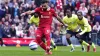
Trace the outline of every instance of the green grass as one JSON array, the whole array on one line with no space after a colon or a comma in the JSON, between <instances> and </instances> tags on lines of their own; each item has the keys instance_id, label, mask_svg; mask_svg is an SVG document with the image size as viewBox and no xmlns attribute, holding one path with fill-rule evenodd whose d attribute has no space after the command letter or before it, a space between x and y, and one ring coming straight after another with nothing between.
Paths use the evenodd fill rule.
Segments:
<instances>
[{"instance_id":1,"label":"green grass","mask_svg":"<svg viewBox=\"0 0 100 56\"><path fill-rule=\"evenodd\" d=\"M51 55L44 55L44 51L40 48L39 47L36 51L32 51L28 48L30 47L23 47L19 48L13 47L0 47L0 56L100 56L100 47L97 47L97 51L95 54L92 50L92 47L90 52L81 52L81 48L79 47L74 48L77 49L73 52L69 52L70 48L70 47L63 46L59 46L57 51L53 51L53 54Z\"/></svg>"}]
</instances>

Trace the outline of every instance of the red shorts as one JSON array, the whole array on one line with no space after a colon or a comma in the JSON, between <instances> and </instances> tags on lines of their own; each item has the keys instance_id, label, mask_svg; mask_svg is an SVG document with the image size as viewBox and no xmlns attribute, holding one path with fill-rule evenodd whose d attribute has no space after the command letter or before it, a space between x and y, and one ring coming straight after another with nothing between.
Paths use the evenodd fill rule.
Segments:
<instances>
[{"instance_id":1,"label":"red shorts","mask_svg":"<svg viewBox=\"0 0 100 56\"><path fill-rule=\"evenodd\" d=\"M40 27L42 28L38 28L36 31L36 37L41 37L42 38L43 36L47 37L45 36L50 36L51 30L51 28L43 27L45 28Z\"/></svg>"}]
</instances>

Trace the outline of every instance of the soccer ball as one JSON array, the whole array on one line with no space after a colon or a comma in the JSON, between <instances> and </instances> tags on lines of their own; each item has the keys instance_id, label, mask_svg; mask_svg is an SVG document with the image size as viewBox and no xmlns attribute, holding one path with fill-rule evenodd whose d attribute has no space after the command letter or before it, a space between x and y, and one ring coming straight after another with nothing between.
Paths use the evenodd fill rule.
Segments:
<instances>
[{"instance_id":1,"label":"soccer ball","mask_svg":"<svg viewBox=\"0 0 100 56\"><path fill-rule=\"evenodd\" d=\"M38 44L35 42L31 41L29 45L30 50L36 50L38 48Z\"/></svg>"}]
</instances>

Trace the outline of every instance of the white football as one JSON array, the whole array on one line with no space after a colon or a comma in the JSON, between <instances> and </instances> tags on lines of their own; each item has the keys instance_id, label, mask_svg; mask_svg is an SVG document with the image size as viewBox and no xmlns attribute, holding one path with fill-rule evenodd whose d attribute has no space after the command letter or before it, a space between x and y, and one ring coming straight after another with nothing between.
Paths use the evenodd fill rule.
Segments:
<instances>
[{"instance_id":1,"label":"white football","mask_svg":"<svg viewBox=\"0 0 100 56\"><path fill-rule=\"evenodd\" d=\"M31 41L29 45L29 48L32 50L36 50L38 48L38 44L35 42Z\"/></svg>"}]
</instances>

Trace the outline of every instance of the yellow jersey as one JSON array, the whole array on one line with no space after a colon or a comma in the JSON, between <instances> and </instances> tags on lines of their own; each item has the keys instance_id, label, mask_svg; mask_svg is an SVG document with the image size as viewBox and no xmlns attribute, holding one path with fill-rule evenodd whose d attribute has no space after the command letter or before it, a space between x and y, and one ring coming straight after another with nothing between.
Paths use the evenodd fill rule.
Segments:
<instances>
[{"instance_id":1,"label":"yellow jersey","mask_svg":"<svg viewBox=\"0 0 100 56\"><path fill-rule=\"evenodd\" d=\"M39 17L35 18L34 15L30 18L29 23L32 24L32 23L35 24L37 27L39 24Z\"/></svg>"},{"instance_id":2,"label":"yellow jersey","mask_svg":"<svg viewBox=\"0 0 100 56\"><path fill-rule=\"evenodd\" d=\"M78 19L77 15L73 14L72 13L72 17L68 18L67 16L64 17L62 21L66 24L68 25L67 30L75 30L78 26L77 22L75 21Z\"/></svg>"},{"instance_id":3,"label":"yellow jersey","mask_svg":"<svg viewBox=\"0 0 100 56\"><path fill-rule=\"evenodd\" d=\"M82 32L78 33L81 35L85 33L86 32L90 32L91 31L91 27L88 22L88 21L84 16L82 20L77 19L77 24L79 25Z\"/></svg>"}]
</instances>

